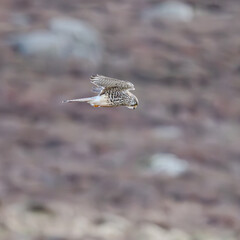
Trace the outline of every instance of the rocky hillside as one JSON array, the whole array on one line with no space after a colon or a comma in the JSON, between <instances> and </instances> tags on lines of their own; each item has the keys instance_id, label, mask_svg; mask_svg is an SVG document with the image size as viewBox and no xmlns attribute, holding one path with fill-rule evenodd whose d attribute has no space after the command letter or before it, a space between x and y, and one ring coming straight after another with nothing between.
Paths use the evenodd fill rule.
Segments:
<instances>
[{"instance_id":1,"label":"rocky hillside","mask_svg":"<svg viewBox=\"0 0 240 240\"><path fill-rule=\"evenodd\" d=\"M221 1L208 0L200 1L194 0L182 2L171 1L123 0L71 0L67 1L61 0L1 0L0 19L0 228L0 239L67 240L160 240L236 240L240 238L240 147L240 57L240 4L237 0ZM134 82L140 105L135 111L124 108L93 108L86 104L60 104L63 99L92 96L89 75L97 73Z\"/></svg>"}]
</instances>

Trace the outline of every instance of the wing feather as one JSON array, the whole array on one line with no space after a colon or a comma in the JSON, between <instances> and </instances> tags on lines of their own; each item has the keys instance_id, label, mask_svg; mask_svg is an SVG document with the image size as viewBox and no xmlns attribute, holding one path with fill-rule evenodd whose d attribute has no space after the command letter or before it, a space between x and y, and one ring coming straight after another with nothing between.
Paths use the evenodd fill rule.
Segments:
<instances>
[{"instance_id":1,"label":"wing feather","mask_svg":"<svg viewBox=\"0 0 240 240\"><path fill-rule=\"evenodd\" d=\"M104 88L102 87L95 86L93 87L92 88L92 92L97 93L101 93Z\"/></svg>"},{"instance_id":2,"label":"wing feather","mask_svg":"<svg viewBox=\"0 0 240 240\"><path fill-rule=\"evenodd\" d=\"M101 90L105 88L119 88L121 90L135 90L134 85L130 82L116 79L107 77L100 75L92 75L90 79L92 83L101 89Z\"/></svg>"}]
</instances>

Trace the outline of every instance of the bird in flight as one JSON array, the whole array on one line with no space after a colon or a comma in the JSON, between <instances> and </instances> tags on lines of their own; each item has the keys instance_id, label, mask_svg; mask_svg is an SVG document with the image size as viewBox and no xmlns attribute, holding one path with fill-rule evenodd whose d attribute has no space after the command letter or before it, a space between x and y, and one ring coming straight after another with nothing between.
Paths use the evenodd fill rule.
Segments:
<instances>
[{"instance_id":1,"label":"bird in flight","mask_svg":"<svg viewBox=\"0 0 240 240\"><path fill-rule=\"evenodd\" d=\"M86 102L93 106L94 107L108 107L125 106L129 108L130 109L135 109L138 105L139 103L137 97L130 92L131 90L135 90L134 85L130 82L116 79L99 75L92 75L90 78L91 82L97 87L93 87L92 91L99 94L96 96L85 98L76 99L68 100L63 101L63 103L76 102Z\"/></svg>"}]
</instances>

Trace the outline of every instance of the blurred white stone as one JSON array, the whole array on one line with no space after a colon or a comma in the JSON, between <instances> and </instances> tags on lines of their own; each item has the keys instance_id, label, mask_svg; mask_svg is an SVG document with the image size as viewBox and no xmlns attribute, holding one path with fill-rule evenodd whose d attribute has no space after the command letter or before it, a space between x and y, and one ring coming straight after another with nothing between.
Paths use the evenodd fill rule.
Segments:
<instances>
[{"instance_id":1,"label":"blurred white stone","mask_svg":"<svg viewBox=\"0 0 240 240\"><path fill-rule=\"evenodd\" d=\"M73 19L57 18L50 21L48 30L38 30L24 34L16 36L11 40L11 45L21 54L27 56L47 57L47 58L51 57L51 59L63 59L65 60L70 59L74 59L87 60L96 65L98 65L102 58L102 53L103 49L102 42L98 33L95 29L88 24L79 20Z\"/></svg>"},{"instance_id":2,"label":"blurred white stone","mask_svg":"<svg viewBox=\"0 0 240 240\"><path fill-rule=\"evenodd\" d=\"M175 155L174 154L162 153L161 153L153 155L150 159L150 163L149 167L151 172L156 174L161 173L159 174L164 174L172 177L176 177L181 175L188 171L189 166L187 161L179 158Z\"/></svg>"},{"instance_id":3,"label":"blurred white stone","mask_svg":"<svg viewBox=\"0 0 240 240\"><path fill-rule=\"evenodd\" d=\"M173 21L177 21L188 22L192 20L194 16L194 9L189 5L185 3L178 1L166 1L162 3L161 3L150 9L146 10L143 14L143 18L146 20L150 20L163 19Z\"/></svg>"},{"instance_id":4,"label":"blurred white stone","mask_svg":"<svg viewBox=\"0 0 240 240\"><path fill-rule=\"evenodd\" d=\"M69 44L69 39L67 36L61 35L60 36L54 33L47 31L36 31L22 35L19 36L14 39L13 42L15 48L20 54L29 56L42 55L50 56L54 55L56 57L65 57L67 53L68 52L64 53L67 48Z\"/></svg>"},{"instance_id":5,"label":"blurred white stone","mask_svg":"<svg viewBox=\"0 0 240 240\"><path fill-rule=\"evenodd\" d=\"M74 57L79 58L85 58L89 59L94 62L99 62L102 57L103 46L102 45L102 41L99 34L96 29L95 29L87 23L82 21L70 18L55 18L50 21L49 25L49 29L57 34L62 34L69 37L72 42L72 49L71 53Z\"/></svg>"}]
</instances>

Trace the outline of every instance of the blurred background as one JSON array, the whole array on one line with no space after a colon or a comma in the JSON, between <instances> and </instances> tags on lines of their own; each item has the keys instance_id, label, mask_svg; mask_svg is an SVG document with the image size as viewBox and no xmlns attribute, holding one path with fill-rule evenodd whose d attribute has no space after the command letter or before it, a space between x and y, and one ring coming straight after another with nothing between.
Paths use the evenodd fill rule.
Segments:
<instances>
[{"instance_id":1,"label":"blurred background","mask_svg":"<svg viewBox=\"0 0 240 240\"><path fill-rule=\"evenodd\" d=\"M0 240L7 240L202 240L240 240L240 39L240 3L236 0L199 0L179 1L139 0L1 0L0 19ZM89 77L96 73L133 82L140 105L135 111L124 108L93 108L87 104L60 104L61 100L92 96Z\"/></svg>"}]
</instances>

